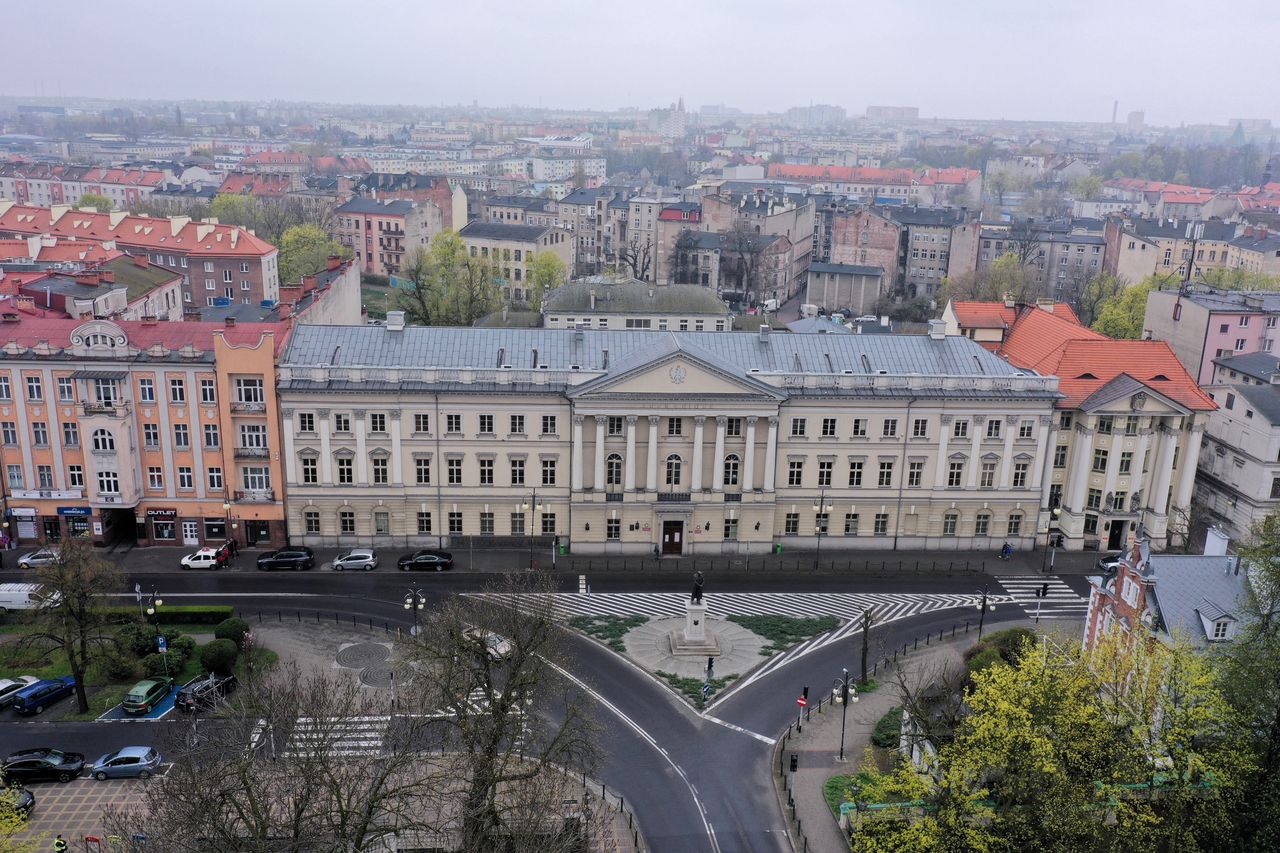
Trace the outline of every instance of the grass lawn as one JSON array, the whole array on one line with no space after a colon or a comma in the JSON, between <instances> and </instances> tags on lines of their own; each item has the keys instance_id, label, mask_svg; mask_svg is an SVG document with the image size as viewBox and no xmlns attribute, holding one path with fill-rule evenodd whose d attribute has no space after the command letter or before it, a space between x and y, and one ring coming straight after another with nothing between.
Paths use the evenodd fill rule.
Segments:
<instances>
[{"instance_id":1,"label":"grass lawn","mask_svg":"<svg viewBox=\"0 0 1280 853\"><path fill-rule=\"evenodd\" d=\"M377 284L361 283L361 301L367 310L369 319L385 319L387 310L395 310L398 300L399 290Z\"/></svg>"},{"instance_id":2,"label":"grass lawn","mask_svg":"<svg viewBox=\"0 0 1280 853\"><path fill-rule=\"evenodd\" d=\"M796 618L768 615L749 616L737 615L729 615L727 619L768 640L768 644L761 649L761 654L768 656L782 651L791 646L815 636L835 629L840 623L835 617L827 616L812 618Z\"/></svg>"},{"instance_id":3,"label":"grass lawn","mask_svg":"<svg viewBox=\"0 0 1280 853\"><path fill-rule=\"evenodd\" d=\"M684 696L693 704L696 709L701 710L709 699L735 679L737 675L731 675L721 678L713 678L706 682L710 687L710 693L704 698L702 691L704 680L700 678L689 678L662 671L656 671L657 675L665 680L671 687Z\"/></svg>"},{"instance_id":4,"label":"grass lawn","mask_svg":"<svg viewBox=\"0 0 1280 853\"><path fill-rule=\"evenodd\" d=\"M41 679L54 678L71 673L62 650L43 646L24 646L19 638L15 637L0 645L0 672L15 675L31 675Z\"/></svg>"},{"instance_id":5,"label":"grass lawn","mask_svg":"<svg viewBox=\"0 0 1280 853\"><path fill-rule=\"evenodd\" d=\"M640 615L627 616L603 615L601 616L580 616L570 619L568 624L575 629L604 642L617 652L625 651L623 637L631 630L648 622L648 617Z\"/></svg>"}]
</instances>

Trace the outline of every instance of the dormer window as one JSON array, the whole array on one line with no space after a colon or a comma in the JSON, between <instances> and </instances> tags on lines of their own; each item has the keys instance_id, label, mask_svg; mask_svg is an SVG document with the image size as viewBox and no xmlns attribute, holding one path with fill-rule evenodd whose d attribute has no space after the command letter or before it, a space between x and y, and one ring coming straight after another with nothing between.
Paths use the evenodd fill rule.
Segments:
<instances>
[{"instance_id":1,"label":"dormer window","mask_svg":"<svg viewBox=\"0 0 1280 853\"><path fill-rule=\"evenodd\" d=\"M95 333L87 335L85 339L86 346L91 347L112 347L114 343L112 336L104 334Z\"/></svg>"},{"instance_id":2,"label":"dormer window","mask_svg":"<svg viewBox=\"0 0 1280 853\"><path fill-rule=\"evenodd\" d=\"M1230 620L1219 620L1212 623L1211 640L1218 641L1226 640L1228 638L1230 629Z\"/></svg>"}]
</instances>

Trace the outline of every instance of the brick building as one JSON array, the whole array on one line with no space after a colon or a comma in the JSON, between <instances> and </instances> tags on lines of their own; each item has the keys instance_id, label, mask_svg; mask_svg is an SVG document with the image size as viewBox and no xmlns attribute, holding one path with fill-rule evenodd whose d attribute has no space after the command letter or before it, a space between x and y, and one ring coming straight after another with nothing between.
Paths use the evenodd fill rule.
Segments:
<instances>
[{"instance_id":1,"label":"brick building","mask_svg":"<svg viewBox=\"0 0 1280 853\"><path fill-rule=\"evenodd\" d=\"M363 273L386 276L399 274L408 255L418 247L428 245L432 237L443 229L443 215L435 203L404 200L380 200L356 197L334 209L332 232L335 240L352 249Z\"/></svg>"}]
</instances>

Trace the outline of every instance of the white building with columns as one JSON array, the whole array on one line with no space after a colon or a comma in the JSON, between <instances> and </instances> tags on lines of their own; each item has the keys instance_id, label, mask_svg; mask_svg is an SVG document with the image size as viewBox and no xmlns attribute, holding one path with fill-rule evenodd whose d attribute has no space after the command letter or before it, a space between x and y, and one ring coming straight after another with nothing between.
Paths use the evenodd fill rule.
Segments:
<instances>
[{"instance_id":1,"label":"white building with columns","mask_svg":"<svg viewBox=\"0 0 1280 853\"><path fill-rule=\"evenodd\" d=\"M995 550L1006 540L1018 548L1032 545L1054 425L1057 380L1017 369L964 337L870 336L525 329L403 328L393 316L386 327L297 327L278 368L291 541L305 545L462 546L469 542L512 544L558 536L578 553L761 553L779 543L801 548L835 548Z\"/></svg>"}]
</instances>

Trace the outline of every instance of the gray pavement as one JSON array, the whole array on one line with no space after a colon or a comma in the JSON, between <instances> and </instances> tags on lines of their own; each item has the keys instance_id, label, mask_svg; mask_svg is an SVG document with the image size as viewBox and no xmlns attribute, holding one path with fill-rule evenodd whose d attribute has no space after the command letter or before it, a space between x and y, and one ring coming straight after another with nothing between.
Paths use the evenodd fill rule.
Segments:
<instances>
[{"instance_id":1,"label":"gray pavement","mask_svg":"<svg viewBox=\"0 0 1280 853\"><path fill-rule=\"evenodd\" d=\"M684 630L685 618L668 618L650 621L629 631L624 638L626 654L650 672L662 671L689 678L705 677L707 656L674 655L671 646L671 631ZM768 641L737 624L726 620L708 619L706 627L719 644L719 653L715 655L714 673L717 678L743 674L769 658L759 653Z\"/></svg>"}]
</instances>

